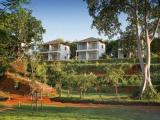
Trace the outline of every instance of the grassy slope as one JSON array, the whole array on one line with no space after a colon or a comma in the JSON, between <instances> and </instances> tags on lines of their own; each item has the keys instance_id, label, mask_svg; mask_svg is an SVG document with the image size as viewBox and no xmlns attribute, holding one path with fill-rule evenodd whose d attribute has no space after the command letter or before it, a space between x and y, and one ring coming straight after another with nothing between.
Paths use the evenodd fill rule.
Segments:
<instances>
[{"instance_id":1,"label":"grassy slope","mask_svg":"<svg viewBox=\"0 0 160 120\"><path fill-rule=\"evenodd\" d=\"M144 108L147 110L141 109L137 110L132 108L126 107L112 107L95 109L93 108L67 108L69 107L62 108L58 108L53 106L47 107L46 107L42 110L40 110L36 112L32 110L31 109L29 106L26 106L22 108L18 108L14 110L10 110L6 111L0 113L0 120L42 120L159 120L160 116L159 111L160 113L160 109L158 110L151 110L151 108Z\"/></svg>"}]
</instances>

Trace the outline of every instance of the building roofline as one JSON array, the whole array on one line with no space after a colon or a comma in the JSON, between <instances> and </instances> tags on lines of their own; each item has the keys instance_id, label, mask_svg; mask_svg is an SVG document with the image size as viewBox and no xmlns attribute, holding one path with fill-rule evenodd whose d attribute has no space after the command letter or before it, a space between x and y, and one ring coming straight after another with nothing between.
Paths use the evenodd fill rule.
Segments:
<instances>
[{"instance_id":1,"label":"building roofline","mask_svg":"<svg viewBox=\"0 0 160 120\"><path fill-rule=\"evenodd\" d=\"M78 43L91 42L100 41L98 42L105 43L101 40L93 37L90 37L85 39L75 42Z\"/></svg>"}]
</instances>

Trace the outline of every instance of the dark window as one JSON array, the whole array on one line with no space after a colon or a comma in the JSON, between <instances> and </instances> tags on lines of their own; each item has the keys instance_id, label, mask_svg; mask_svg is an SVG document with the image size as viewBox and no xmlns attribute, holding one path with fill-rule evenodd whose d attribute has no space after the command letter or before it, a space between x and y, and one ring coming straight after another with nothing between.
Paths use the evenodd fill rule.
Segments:
<instances>
[{"instance_id":1,"label":"dark window","mask_svg":"<svg viewBox=\"0 0 160 120\"><path fill-rule=\"evenodd\" d=\"M102 47L103 49L103 44Z\"/></svg>"},{"instance_id":2,"label":"dark window","mask_svg":"<svg viewBox=\"0 0 160 120\"><path fill-rule=\"evenodd\" d=\"M65 47L65 52L67 49L67 47Z\"/></svg>"}]
</instances>

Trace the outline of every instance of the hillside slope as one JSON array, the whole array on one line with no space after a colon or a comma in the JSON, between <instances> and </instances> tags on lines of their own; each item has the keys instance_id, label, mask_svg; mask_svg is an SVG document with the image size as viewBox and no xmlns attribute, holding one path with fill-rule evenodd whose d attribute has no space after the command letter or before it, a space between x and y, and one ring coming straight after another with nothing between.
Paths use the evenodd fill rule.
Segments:
<instances>
[{"instance_id":1,"label":"hillside slope","mask_svg":"<svg viewBox=\"0 0 160 120\"><path fill-rule=\"evenodd\" d=\"M34 88L32 86L32 81L27 78L19 76L18 76L13 73L6 72L4 76L1 78L0 79L0 90L6 92L10 93L11 94L25 95L29 95L32 91ZM47 85L36 81L34 85L39 90L41 91L43 95L47 95L50 94L54 95L56 94L56 90L51 87ZM16 89L16 85L18 84L18 86Z\"/></svg>"}]
</instances>

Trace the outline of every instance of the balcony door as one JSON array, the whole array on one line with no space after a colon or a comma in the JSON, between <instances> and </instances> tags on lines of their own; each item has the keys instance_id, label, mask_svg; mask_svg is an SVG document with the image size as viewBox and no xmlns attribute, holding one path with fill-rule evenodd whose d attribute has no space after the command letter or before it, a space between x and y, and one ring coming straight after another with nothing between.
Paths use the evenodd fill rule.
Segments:
<instances>
[{"instance_id":1,"label":"balcony door","mask_svg":"<svg viewBox=\"0 0 160 120\"><path fill-rule=\"evenodd\" d=\"M98 53L96 52L88 52L88 59L90 60L94 60L98 59Z\"/></svg>"}]
</instances>

